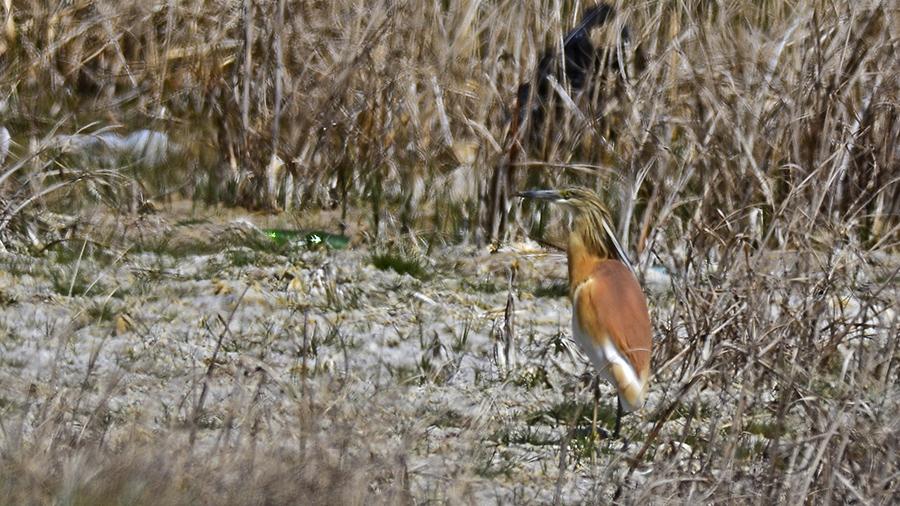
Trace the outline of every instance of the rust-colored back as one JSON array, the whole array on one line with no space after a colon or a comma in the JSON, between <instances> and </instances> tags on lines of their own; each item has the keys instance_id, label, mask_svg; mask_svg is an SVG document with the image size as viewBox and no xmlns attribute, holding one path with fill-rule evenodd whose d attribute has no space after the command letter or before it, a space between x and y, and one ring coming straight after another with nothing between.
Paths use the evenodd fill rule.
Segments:
<instances>
[{"instance_id":1,"label":"rust-colored back","mask_svg":"<svg viewBox=\"0 0 900 506\"><path fill-rule=\"evenodd\" d=\"M605 259L593 263L590 273L585 273L591 280L590 285L585 287L590 292L584 300L590 302L593 308L574 308L584 316L593 312L594 318L580 318L581 327L596 341L599 336L607 333L620 351L629 361L640 379L645 383L649 375L649 371L652 341L652 331L646 299L635 277L623 263L616 260Z\"/></svg>"}]
</instances>

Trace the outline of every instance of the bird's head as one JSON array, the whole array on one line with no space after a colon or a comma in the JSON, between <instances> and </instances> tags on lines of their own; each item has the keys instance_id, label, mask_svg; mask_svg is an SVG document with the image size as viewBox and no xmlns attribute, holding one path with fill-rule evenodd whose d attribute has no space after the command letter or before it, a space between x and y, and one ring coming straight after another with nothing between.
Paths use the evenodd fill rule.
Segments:
<instances>
[{"instance_id":1,"label":"bird's head","mask_svg":"<svg viewBox=\"0 0 900 506\"><path fill-rule=\"evenodd\" d=\"M615 258L620 260L634 271L623 249L619 244L614 231L611 215L595 191L579 186L571 186L555 190L536 190L519 192L514 195L519 197L552 202L573 214L574 222L573 233L578 235L581 241L595 254L603 258Z\"/></svg>"},{"instance_id":2,"label":"bird's head","mask_svg":"<svg viewBox=\"0 0 900 506\"><path fill-rule=\"evenodd\" d=\"M518 192L516 196L552 202L577 216L585 213L594 212L600 212L605 218L609 218L609 214L599 197L595 192L585 187L572 186L554 190L538 190Z\"/></svg>"}]
</instances>

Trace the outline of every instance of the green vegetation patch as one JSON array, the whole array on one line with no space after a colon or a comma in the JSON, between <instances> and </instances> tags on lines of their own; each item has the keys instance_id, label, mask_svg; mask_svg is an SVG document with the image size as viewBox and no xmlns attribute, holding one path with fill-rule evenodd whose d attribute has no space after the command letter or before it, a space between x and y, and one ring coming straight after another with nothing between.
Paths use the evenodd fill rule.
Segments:
<instances>
[{"instance_id":1,"label":"green vegetation patch","mask_svg":"<svg viewBox=\"0 0 900 506\"><path fill-rule=\"evenodd\" d=\"M421 260L417 258L410 258L394 253L387 253L383 254L377 254L372 257L372 264L377 268L381 270L386 270L390 269L401 275L405 274L421 280L427 280L431 278L431 274Z\"/></svg>"}]
</instances>

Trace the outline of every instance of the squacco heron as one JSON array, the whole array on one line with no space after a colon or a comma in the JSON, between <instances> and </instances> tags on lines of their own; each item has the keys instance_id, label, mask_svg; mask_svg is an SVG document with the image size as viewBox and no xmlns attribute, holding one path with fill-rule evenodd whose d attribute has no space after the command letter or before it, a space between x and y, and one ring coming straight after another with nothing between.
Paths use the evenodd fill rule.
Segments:
<instances>
[{"instance_id":1,"label":"squacco heron","mask_svg":"<svg viewBox=\"0 0 900 506\"><path fill-rule=\"evenodd\" d=\"M610 215L596 193L584 187L569 187L558 190L522 191L517 196L554 202L573 214L573 220L567 250L571 302L573 307L572 325L574 337L597 371L599 375L616 387L618 394L617 418L613 438L617 440L623 413L640 409L644 403L648 385L652 341L648 305L632 268L613 231ZM594 421L596 425L596 404Z\"/></svg>"}]
</instances>

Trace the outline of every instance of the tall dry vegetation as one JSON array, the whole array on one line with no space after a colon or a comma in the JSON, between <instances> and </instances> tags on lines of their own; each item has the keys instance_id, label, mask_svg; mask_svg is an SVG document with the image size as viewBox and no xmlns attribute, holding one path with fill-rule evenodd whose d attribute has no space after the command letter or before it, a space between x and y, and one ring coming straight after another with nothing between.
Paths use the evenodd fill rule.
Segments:
<instances>
[{"instance_id":1,"label":"tall dry vegetation","mask_svg":"<svg viewBox=\"0 0 900 506\"><path fill-rule=\"evenodd\" d=\"M602 90L599 105L577 97L537 147L524 132L509 134L516 87L530 78L540 52L574 24L585 4L574 2L245 2L36 2L15 5L6 22L0 76L6 94L4 122L19 145L18 158L51 156L29 150L30 140L107 125L164 130L184 148L184 160L160 173L135 174L155 197L179 192L197 199L258 207L363 209L374 232L412 231L438 242L491 241L489 199L494 170L510 170L512 185L551 186L575 182L599 188L618 212L620 233L645 270L658 263L673 277L669 293L656 301L655 387L663 395L636 440L690 448L686 464L655 454L658 473L629 498L664 501L889 502L897 497L900 450L896 249L900 211L900 11L890 2L700 2L622 3L603 38L613 46L622 25L630 26L629 73ZM543 234L548 222L544 210L531 210L521 219L531 231ZM508 166L515 141L523 146L514 166ZM677 434L664 421L681 419ZM523 227L508 227L510 236L521 235Z\"/></svg>"},{"instance_id":2,"label":"tall dry vegetation","mask_svg":"<svg viewBox=\"0 0 900 506\"><path fill-rule=\"evenodd\" d=\"M459 238L478 238L491 170L504 164L512 143L507 134L517 85L530 79L538 56L578 20L583 3L511 2L503 5L357 2L246 2L193 3L37 2L13 7L5 25L3 81L7 87L5 123L22 147L54 129L68 134L88 126L148 127L172 134L189 155L156 192L180 191L218 202L266 207L360 206L368 208L376 226L382 219ZM744 218L753 209L760 211L759 227L767 227L784 215L785 203L799 203L806 225L788 227L774 239L785 242L793 230L804 237L815 225L841 220L854 228L869 245L889 240L896 224L898 186L891 140L896 136L896 10L880 3L685 3L655 2L636 6L622 5L601 38L611 48L622 26L631 27L627 78L601 92L599 105L569 111L540 150L528 149L517 165L520 183L577 180L610 189L623 207L623 226L638 228L641 241L676 214L682 219Z\"/></svg>"}]
</instances>

